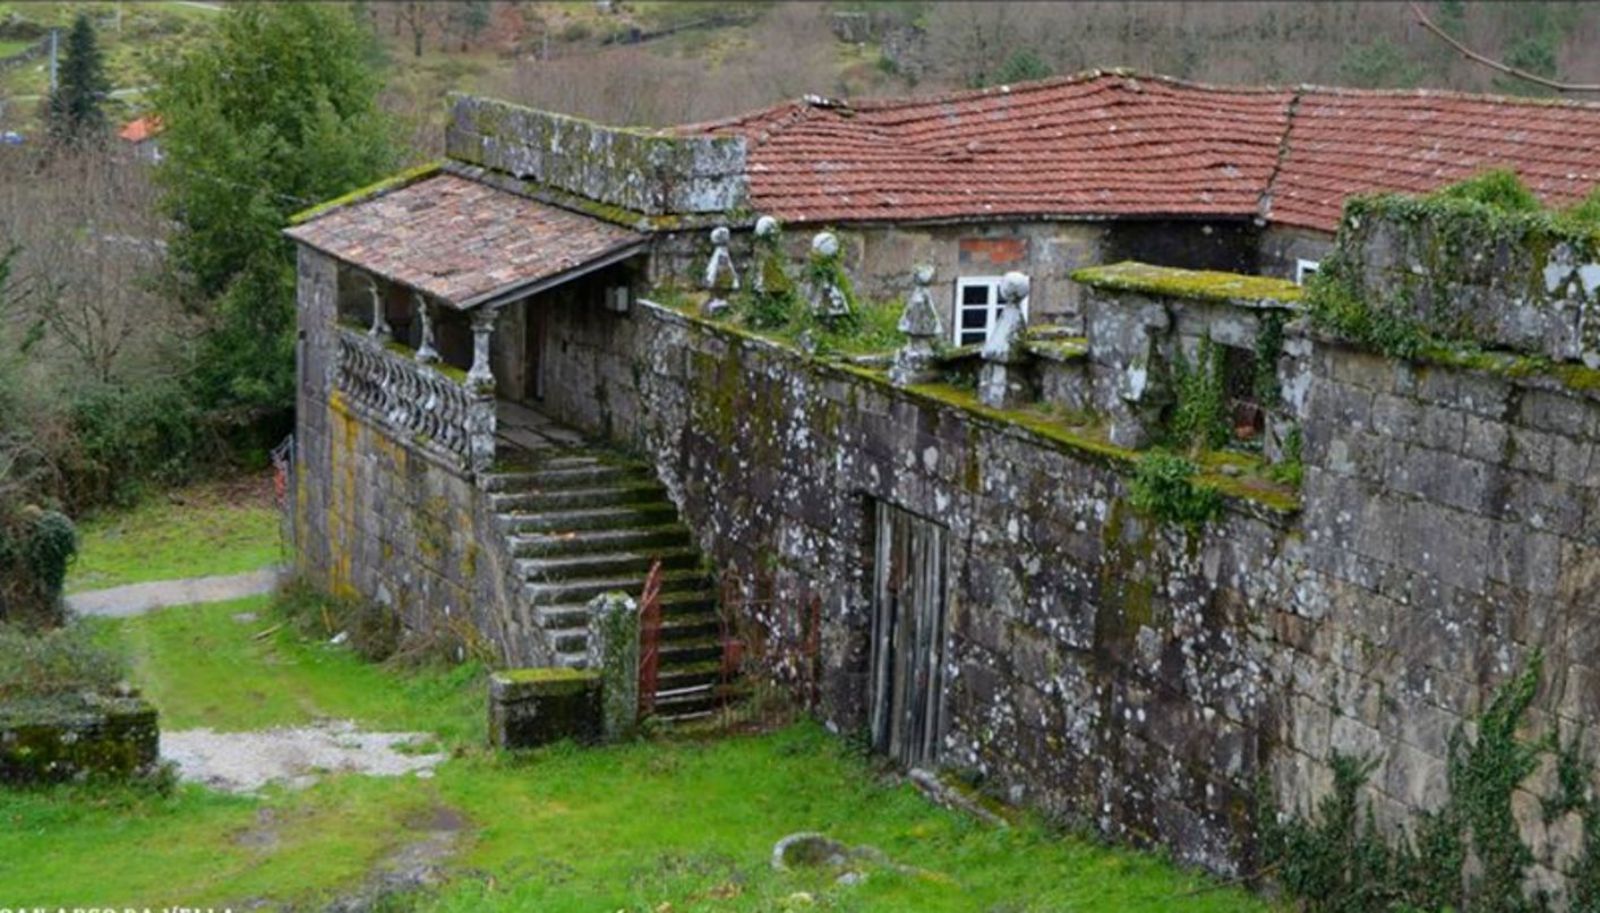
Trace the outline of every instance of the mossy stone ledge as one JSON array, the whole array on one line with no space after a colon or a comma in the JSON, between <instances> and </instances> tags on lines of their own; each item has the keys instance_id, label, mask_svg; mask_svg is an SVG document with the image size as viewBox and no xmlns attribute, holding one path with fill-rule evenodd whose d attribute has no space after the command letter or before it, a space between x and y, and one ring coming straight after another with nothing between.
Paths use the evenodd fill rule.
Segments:
<instances>
[{"instance_id":1,"label":"mossy stone ledge","mask_svg":"<svg viewBox=\"0 0 1600 913\"><path fill-rule=\"evenodd\" d=\"M539 667L497 671L491 675L489 687L489 731L491 743L497 748L514 749L531 748L567 739L587 743L599 742L603 732L602 684L600 675L592 671L558 667Z\"/></svg>"}]
</instances>

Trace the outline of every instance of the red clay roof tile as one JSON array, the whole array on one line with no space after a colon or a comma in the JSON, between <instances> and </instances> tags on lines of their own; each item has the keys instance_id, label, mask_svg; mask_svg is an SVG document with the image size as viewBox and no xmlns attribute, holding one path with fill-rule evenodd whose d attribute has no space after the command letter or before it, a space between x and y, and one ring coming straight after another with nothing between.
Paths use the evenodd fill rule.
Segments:
<instances>
[{"instance_id":1,"label":"red clay roof tile","mask_svg":"<svg viewBox=\"0 0 1600 913\"><path fill-rule=\"evenodd\" d=\"M1262 216L1277 223L1333 231L1345 196L1379 190L1424 192L1491 167L1512 167L1548 203L1563 204L1585 195L1600 179L1600 105L1535 101L1440 92L1209 87L1165 78L1093 73L1008 87L922 98L837 102L809 99L726 120L677 128L679 132L745 135L752 142L747 165L755 210L801 222L952 219L979 217Z\"/></svg>"},{"instance_id":2,"label":"red clay roof tile","mask_svg":"<svg viewBox=\"0 0 1600 913\"><path fill-rule=\"evenodd\" d=\"M441 173L368 200L332 211L286 231L291 238L456 307L470 306L486 298L538 282L641 243L645 238L637 232L453 175Z\"/></svg>"}]
</instances>

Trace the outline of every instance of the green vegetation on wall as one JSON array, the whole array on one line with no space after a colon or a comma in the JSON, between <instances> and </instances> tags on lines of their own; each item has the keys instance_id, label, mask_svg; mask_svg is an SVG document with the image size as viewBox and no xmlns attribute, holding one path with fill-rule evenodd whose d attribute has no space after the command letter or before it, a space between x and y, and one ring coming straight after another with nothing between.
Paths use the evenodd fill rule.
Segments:
<instances>
[{"instance_id":1,"label":"green vegetation on wall","mask_svg":"<svg viewBox=\"0 0 1600 913\"><path fill-rule=\"evenodd\" d=\"M1542 657L1536 652L1523 672L1502 686L1472 725L1458 728L1449 739L1447 765L1448 798L1442 807L1423 816L1408 836L1392 840L1379 833L1370 807L1364 809L1358 795L1378 761L1335 753L1330 760L1335 786L1310 816L1294 815L1281 824L1270 807L1261 813L1263 862L1274 869L1287 892L1318 913L1419 910L1545 911L1552 908L1548 897L1524 895L1524 885L1535 856L1520 834L1511 796L1533 773L1546 753L1557 752L1560 794L1544 807L1547 818L1573 811L1581 816L1585 848L1574 868L1573 910L1594 910L1600 891L1596 804L1585 797L1590 770L1572 746L1560 747L1557 735L1531 740L1519 735L1535 696L1542 667Z\"/></svg>"},{"instance_id":2,"label":"green vegetation on wall","mask_svg":"<svg viewBox=\"0 0 1600 913\"><path fill-rule=\"evenodd\" d=\"M1215 487L1198 481L1199 466L1192 461L1168 452L1157 450L1145 453L1140 457L1129 485L1131 503L1137 510L1163 521L1182 525L1192 530L1198 529L1221 512L1223 504L1221 495Z\"/></svg>"}]
</instances>

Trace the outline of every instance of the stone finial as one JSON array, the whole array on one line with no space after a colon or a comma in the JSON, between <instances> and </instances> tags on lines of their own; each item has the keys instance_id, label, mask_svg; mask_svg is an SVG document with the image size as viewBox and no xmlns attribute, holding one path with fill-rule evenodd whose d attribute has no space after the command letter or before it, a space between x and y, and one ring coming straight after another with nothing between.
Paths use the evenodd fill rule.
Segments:
<instances>
[{"instance_id":1,"label":"stone finial","mask_svg":"<svg viewBox=\"0 0 1600 913\"><path fill-rule=\"evenodd\" d=\"M914 285L897 327L908 338L896 355L890 373L891 382L901 386L934 380L934 373L931 369L934 353L934 343L942 332L942 326L929 289L935 273L933 266L925 264L916 267L913 272Z\"/></svg>"},{"instance_id":2,"label":"stone finial","mask_svg":"<svg viewBox=\"0 0 1600 913\"><path fill-rule=\"evenodd\" d=\"M754 291L763 296L787 295L794 286L789 276L781 248L781 226L777 219L771 216L763 215L757 219L754 228L756 259L751 285Z\"/></svg>"},{"instance_id":3,"label":"stone finial","mask_svg":"<svg viewBox=\"0 0 1600 913\"><path fill-rule=\"evenodd\" d=\"M812 239L810 276L807 285L807 297L814 313L822 317L840 317L851 313L850 294L845 287L847 280L838 261L841 248L839 238L831 232L824 231L816 234Z\"/></svg>"},{"instance_id":4,"label":"stone finial","mask_svg":"<svg viewBox=\"0 0 1600 913\"><path fill-rule=\"evenodd\" d=\"M1025 274L1015 271L1006 273L1000 283L1001 311L982 348L981 355L984 363L980 373L978 395L984 404L994 408L1009 408L1018 404L1024 397L1027 385L1021 367L1026 358L1025 343L1026 319L1021 306L1030 291L1031 283Z\"/></svg>"},{"instance_id":5,"label":"stone finial","mask_svg":"<svg viewBox=\"0 0 1600 913\"><path fill-rule=\"evenodd\" d=\"M740 288L739 277L733 265L728 246L730 238L730 230L724 226L717 226L709 233L713 250L707 265L704 280L704 288L717 293L735 291Z\"/></svg>"}]
</instances>

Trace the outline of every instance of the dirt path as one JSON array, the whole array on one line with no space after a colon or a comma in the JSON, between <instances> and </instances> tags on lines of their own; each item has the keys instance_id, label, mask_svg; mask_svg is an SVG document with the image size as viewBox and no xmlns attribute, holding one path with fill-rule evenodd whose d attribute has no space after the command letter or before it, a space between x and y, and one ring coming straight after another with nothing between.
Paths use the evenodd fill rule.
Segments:
<instances>
[{"instance_id":1,"label":"dirt path","mask_svg":"<svg viewBox=\"0 0 1600 913\"><path fill-rule=\"evenodd\" d=\"M240 574L148 582L71 594L65 597L67 608L81 615L112 617L129 617L165 607L227 601L274 592L285 571L278 566Z\"/></svg>"},{"instance_id":2,"label":"dirt path","mask_svg":"<svg viewBox=\"0 0 1600 913\"><path fill-rule=\"evenodd\" d=\"M442 751L421 751L416 747L433 741L427 733L388 733L364 731L348 720L301 727L222 733L203 728L160 733L160 755L177 766L180 779L201 783L215 789L240 793L254 792L272 781L297 789L311 784L324 772L353 772L371 776L430 775L432 768L446 758Z\"/></svg>"}]
</instances>

